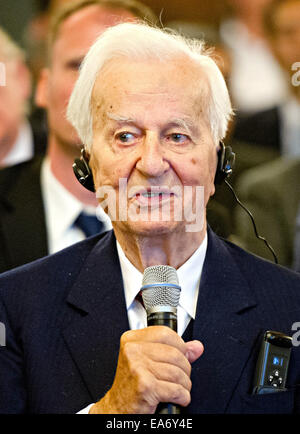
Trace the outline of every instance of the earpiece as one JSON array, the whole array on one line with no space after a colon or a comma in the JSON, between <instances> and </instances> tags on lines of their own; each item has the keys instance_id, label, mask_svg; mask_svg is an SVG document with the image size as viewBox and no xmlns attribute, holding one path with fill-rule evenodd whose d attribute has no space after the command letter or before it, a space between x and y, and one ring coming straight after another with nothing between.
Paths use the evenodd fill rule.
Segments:
<instances>
[{"instance_id":1,"label":"earpiece","mask_svg":"<svg viewBox=\"0 0 300 434\"><path fill-rule=\"evenodd\" d=\"M225 146L223 142L220 142L220 148L218 152L218 161L216 173L215 178L215 184L220 184L224 181L229 177L231 176L235 162L235 154L230 146Z\"/></svg>"},{"instance_id":2,"label":"earpiece","mask_svg":"<svg viewBox=\"0 0 300 434\"><path fill-rule=\"evenodd\" d=\"M95 193L95 189L94 182L92 172L89 166L89 161L84 149L82 149L81 152L81 159L77 158L74 162L72 167L75 175L80 184L90 191Z\"/></svg>"}]
</instances>

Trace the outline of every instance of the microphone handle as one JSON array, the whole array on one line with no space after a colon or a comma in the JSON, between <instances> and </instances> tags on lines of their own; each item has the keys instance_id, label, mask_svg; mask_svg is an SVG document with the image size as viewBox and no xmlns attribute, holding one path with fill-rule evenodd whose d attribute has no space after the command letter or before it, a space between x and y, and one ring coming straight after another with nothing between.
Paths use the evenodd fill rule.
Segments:
<instances>
[{"instance_id":1,"label":"microphone handle","mask_svg":"<svg viewBox=\"0 0 300 434\"><path fill-rule=\"evenodd\" d=\"M177 316L174 312L158 311L151 311L147 316L147 326L168 326L173 330L177 332ZM156 414L181 414L181 407L175 404L169 403L160 403L157 407ZM159 310L159 305L158 308Z\"/></svg>"},{"instance_id":2,"label":"microphone handle","mask_svg":"<svg viewBox=\"0 0 300 434\"><path fill-rule=\"evenodd\" d=\"M158 311L159 310L155 311L153 309L148 313L147 311L147 326L166 326L177 332L177 316L174 312Z\"/></svg>"}]
</instances>

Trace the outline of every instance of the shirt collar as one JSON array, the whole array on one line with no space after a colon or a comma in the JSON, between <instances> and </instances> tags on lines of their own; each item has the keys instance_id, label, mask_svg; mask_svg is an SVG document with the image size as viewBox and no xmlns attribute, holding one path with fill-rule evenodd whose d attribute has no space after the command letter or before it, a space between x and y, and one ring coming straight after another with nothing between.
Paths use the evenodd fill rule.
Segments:
<instances>
[{"instance_id":1,"label":"shirt collar","mask_svg":"<svg viewBox=\"0 0 300 434\"><path fill-rule=\"evenodd\" d=\"M198 294L202 270L207 248L207 233L201 244L193 254L181 267L177 269L178 280L181 287L181 292L179 305L194 319L195 318ZM117 240L117 249L119 257L124 287L126 304L127 310L131 306L142 285L143 274L137 269L133 265L126 256Z\"/></svg>"},{"instance_id":2,"label":"shirt collar","mask_svg":"<svg viewBox=\"0 0 300 434\"><path fill-rule=\"evenodd\" d=\"M111 221L100 206L100 204L97 208L84 205L61 184L52 173L49 159L45 158L42 165L41 174L41 182L44 202L47 226L53 239L59 240L72 225L82 211L92 215L97 214L98 218L104 223L106 229L111 229Z\"/></svg>"},{"instance_id":3,"label":"shirt collar","mask_svg":"<svg viewBox=\"0 0 300 434\"><path fill-rule=\"evenodd\" d=\"M7 167L12 166L31 159L33 157L34 153L33 134L30 126L28 122L25 122L21 127L18 134L16 141L14 144L12 149L5 158L2 164Z\"/></svg>"},{"instance_id":4,"label":"shirt collar","mask_svg":"<svg viewBox=\"0 0 300 434\"><path fill-rule=\"evenodd\" d=\"M48 158L45 158L42 165L41 177L41 181L43 192L47 225L50 233L55 239L60 239L68 228L72 225L84 207L81 202L64 188L55 177L52 172L50 166L50 162Z\"/></svg>"}]
</instances>

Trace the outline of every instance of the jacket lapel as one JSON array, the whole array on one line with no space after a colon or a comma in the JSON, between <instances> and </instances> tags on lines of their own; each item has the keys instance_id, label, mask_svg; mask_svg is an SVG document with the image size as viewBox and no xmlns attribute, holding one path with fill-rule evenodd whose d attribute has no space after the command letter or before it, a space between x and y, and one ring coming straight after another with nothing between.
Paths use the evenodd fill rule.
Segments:
<instances>
[{"instance_id":1,"label":"jacket lapel","mask_svg":"<svg viewBox=\"0 0 300 434\"><path fill-rule=\"evenodd\" d=\"M256 302L251 293L248 284L225 245L209 230L208 248L202 275L198 300L196 317L193 328L193 339L199 339L204 345L204 354L192 365L192 400L188 411L198 413L221 413L225 411L234 390L237 385L245 364L248 359L257 336L257 329L254 325L256 321Z\"/></svg>"},{"instance_id":2,"label":"jacket lapel","mask_svg":"<svg viewBox=\"0 0 300 434\"><path fill-rule=\"evenodd\" d=\"M77 366L82 376L94 402L104 395L111 386L113 381L118 357L120 336L129 328L121 272L113 233L108 233L95 247L89 255L78 277L69 294L67 301L70 307L69 312L68 326L63 330L63 335L73 359Z\"/></svg>"}]
</instances>

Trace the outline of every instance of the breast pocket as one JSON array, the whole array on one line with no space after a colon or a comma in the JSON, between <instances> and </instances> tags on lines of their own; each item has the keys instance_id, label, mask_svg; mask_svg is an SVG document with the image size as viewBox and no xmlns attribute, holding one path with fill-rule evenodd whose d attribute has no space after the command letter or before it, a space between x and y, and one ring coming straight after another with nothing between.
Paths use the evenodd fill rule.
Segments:
<instances>
[{"instance_id":1,"label":"breast pocket","mask_svg":"<svg viewBox=\"0 0 300 434\"><path fill-rule=\"evenodd\" d=\"M245 395L241 396L241 407L242 413L247 414L288 414L293 413L294 409L294 389L286 391L259 395Z\"/></svg>"}]
</instances>

